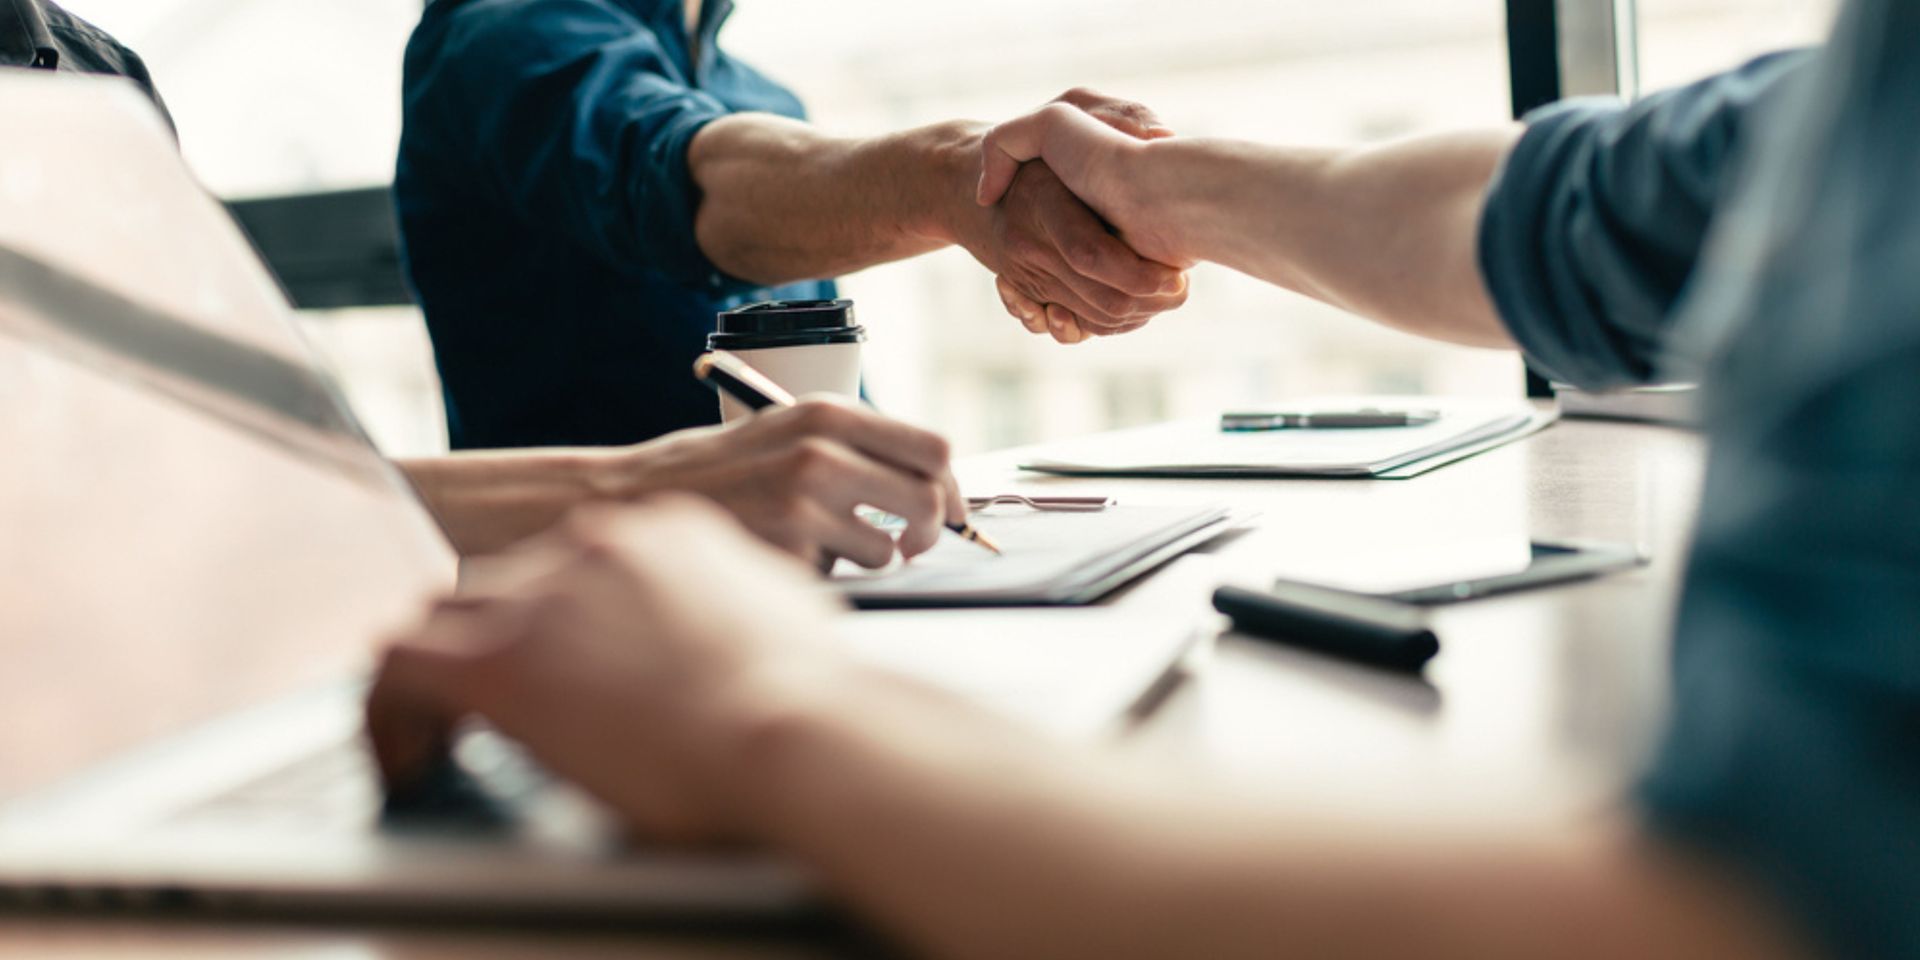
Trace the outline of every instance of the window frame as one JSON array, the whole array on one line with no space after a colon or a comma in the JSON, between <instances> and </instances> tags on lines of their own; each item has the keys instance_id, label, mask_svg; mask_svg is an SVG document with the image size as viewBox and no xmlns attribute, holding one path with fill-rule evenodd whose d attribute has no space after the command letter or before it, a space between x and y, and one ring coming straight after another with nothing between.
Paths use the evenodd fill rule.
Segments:
<instances>
[{"instance_id":1,"label":"window frame","mask_svg":"<svg viewBox=\"0 0 1920 960\"><path fill-rule=\"evenodd\" d=\"M1532 110L1570 96L1605 95L1633 97L1638 87L1637 11L1635 0L1507 0L1508 48L1512 114L1517 121ZM1525 392L1529 398L1550 399L1556 395L1552 384L1529 366L1526 372Z\"/></svg>"}]
</instances>

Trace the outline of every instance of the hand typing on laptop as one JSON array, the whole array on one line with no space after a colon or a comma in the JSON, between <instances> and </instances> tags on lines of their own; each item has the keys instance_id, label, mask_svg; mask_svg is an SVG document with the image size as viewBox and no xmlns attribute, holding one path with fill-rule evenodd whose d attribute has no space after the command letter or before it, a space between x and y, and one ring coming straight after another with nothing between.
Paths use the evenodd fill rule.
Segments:
<instances>
[{"instance_id":1,"label":"hand typing on laptop","mask_svg":"<svg viewBox=\"0 0 1920 960\"><path fill-rule=\"evenodd\" d=\"M654 837L681 841L759 836L766 795L751 781L763 771L753 759L780 732L784 715L848 693L848 676L865 675L830 642L835 602L809 582L808 570L762 547L712 505L690 497L665 497L638 506L590 508L496 559L476 588L436 605L422 625L397 640L388 653L367 705L368 732L388 788L404 790L435 774L457 720L475 714L528 747L552 773L571 779Z\"/></svg>"},{"instance_id":2,"label":"hand typing on laptop","mask_svg":"<svg viewBox=\"0 0 1920 960\"><path fill-rule=\"evenodd\" d=\"M548 527L574 506L591 501L621 501L667 491L696 493L717 501L765 541L808 560L839 555L867 567L883 567L898 553L911 558L933 546L947 520L965 518L966 506L950 473L948 444L942 437L856 406L812 399L790 409L766 411L732 426L686 430L630 447L477 452L399 462L463 556L495 552ZM878 508L906 521L898 542L854 514L860 504Z\"/></svg>"}]
</instances>

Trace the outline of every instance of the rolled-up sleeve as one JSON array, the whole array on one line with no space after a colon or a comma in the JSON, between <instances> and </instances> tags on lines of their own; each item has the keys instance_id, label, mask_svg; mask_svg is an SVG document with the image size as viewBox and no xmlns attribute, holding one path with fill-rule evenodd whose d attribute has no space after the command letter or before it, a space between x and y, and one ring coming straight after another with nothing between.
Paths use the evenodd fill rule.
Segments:
<instances>
[{"instance_id":1,"label":"rolled-up sleeve","mask_svg":"<svg viewBox=\"0 0 1920 960\"><path fill-rule=\"evenodd\" d=\"M718 272L698 247L694 226L700 198L688 167L687 147L703 125L731 111L719 100L687 85L672 66L659 38L645 23L610 5L586 0L475 0L455 9L438 32L417 34L408 55L407 104L414 142L437 152L436 169L464 173L469 186L525 223L535 235L558 230L568 241L622 272L653 271L691 287L712 288ZM416 126L422 121L432 125L431 136Z\"/></svg>"},{"instance_id":2,"label":"rolled-up sleeve","mask_svg":"<svg viewBox=\"0 0 1920 960\"><path fill-rule=\"evenodd\" d=\"M1649 382L1661 370L1672 308L1693 272L1717 207L1731 188L1742 137L1757 111L1766 109L1813 58L1804 50L1763 57L1735 71L1626 104L1610 99L1578 99L1543 108L1526 117L1526 131L1493 180L1481 216L1478 249L1481 271L1503 321L1533 364L1555 380L1593 389Z\"/></svg>"}]
</instances>

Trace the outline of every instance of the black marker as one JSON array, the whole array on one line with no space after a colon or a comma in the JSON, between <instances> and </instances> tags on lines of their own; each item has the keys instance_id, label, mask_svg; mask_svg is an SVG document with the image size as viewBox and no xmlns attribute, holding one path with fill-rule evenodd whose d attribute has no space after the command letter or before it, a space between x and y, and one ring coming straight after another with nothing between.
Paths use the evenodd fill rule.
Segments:
<instances>
[{"instance_id":1,"label":"black marker","mask_svg":"<svg viewBox=\"0 0 1920 960\"><path fill-rule=\"evenodd\" d=\"M1410 672L1418 672L1439 650L1438 638L1426 625L1422 612L1399 602L1316 586L1283 582L1264 592L1228 586L1217 589L1212 600L1216 609L1232 618L1235 628L1254 635L1385 668Z\"/></svg>"}]
</instances>

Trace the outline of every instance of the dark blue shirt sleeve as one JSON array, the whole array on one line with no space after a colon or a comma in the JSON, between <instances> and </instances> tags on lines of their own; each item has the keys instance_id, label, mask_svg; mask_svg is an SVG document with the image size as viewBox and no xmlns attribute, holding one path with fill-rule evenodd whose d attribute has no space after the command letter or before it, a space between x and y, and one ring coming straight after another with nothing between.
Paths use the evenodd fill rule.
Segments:
<instances>
[{"instance_id":1,"label":"dark blue shirt sleeve","mask_svg":"<svg viewBox=\"0 0 1920 960\"><path fill-rule=\"evenodd\" d=\"M473 188L527 224L534 236L551 230L619 272L654 271L689 287L713 290L718 272L698 247L693 224L700 199L688 167L687 147L705 123L731 112L720 100L688 85L657 33L643 21L610 4L588 0L475 0L452 9L439 30L418 32L408 54L407 96L410 117L432 123L431 142L442 169L458 169ZM409 131L425 143L424 131Z\"/></svg>"},{"instance_id":2,"label":"dark blue shirt sleeve","mask_svg":"<svg viewBox=\"0 0 1920 960\"><path fill-rule=\"evenodd\" d=\"M1770 107L1787 81L1804 72L1811 54L1799 51L1763 57L1738 70L1624 105L1612 99L1579 99L1545 107L1526 117L1527 130L1495 176L1482 212L1478 256L1485 281L1503 320L1534 366L1555 380L1592 389L1650 382L1662 369L1670 315L1697 262L1716 208L1732 185L1737 149L1756 111Z\"/></svg>"}]
</instances>

